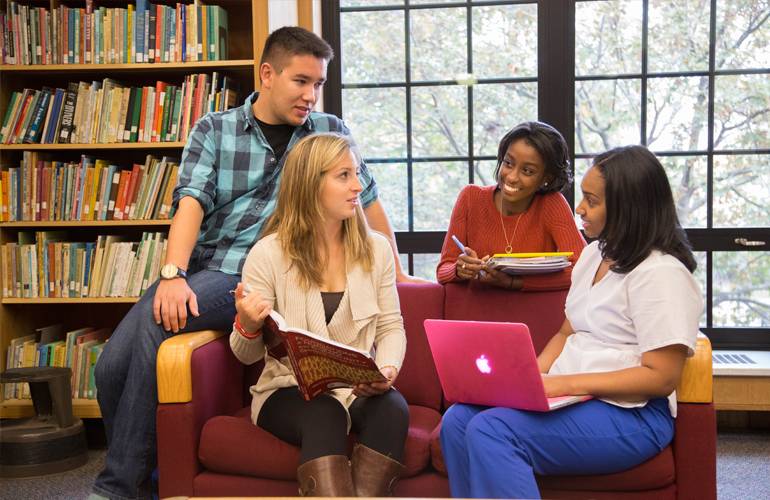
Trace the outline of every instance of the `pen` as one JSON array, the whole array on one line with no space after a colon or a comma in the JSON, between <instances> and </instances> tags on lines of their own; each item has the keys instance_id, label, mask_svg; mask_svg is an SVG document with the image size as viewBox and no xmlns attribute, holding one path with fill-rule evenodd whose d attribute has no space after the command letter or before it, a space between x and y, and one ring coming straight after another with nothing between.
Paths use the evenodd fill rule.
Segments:
<instances>
[{"instance_id":1,"label":"pen","mask_svg":"<svg viewBox=\"0 0 770 500\"><path fill-rule=\"evenodd\" d=\"M251 291L250 287L249 285L244 283L244 296L248 295ZM234 296L236 291L234 288L233 290L229 290L228 293L233 296Z\"/></svg>"},{"instance_id":2,"label":"pen","mask_svg":"<svg viewBox=\"0 0 770 500\"><path fill-rule=\"evenodd\" d=\"M451 235L451 237L454 242L458 247L463 254L467 255L469 254L465 251L465 247L462 243L455 235Z\"/></svg>"},{"instance_id":3,"label":"pen","mask_svg":"<svg viewBox=\"0 0 770 500\"><path fill-rule=\"evenodd\" d=\"M461 253L465 255L470 255L465 251L465 247L462 243L455 235L451 235L451 238L461 251ZM483 269L479 271L479 276L483 278L486 274Z\"/></svg>"}]
</instances>

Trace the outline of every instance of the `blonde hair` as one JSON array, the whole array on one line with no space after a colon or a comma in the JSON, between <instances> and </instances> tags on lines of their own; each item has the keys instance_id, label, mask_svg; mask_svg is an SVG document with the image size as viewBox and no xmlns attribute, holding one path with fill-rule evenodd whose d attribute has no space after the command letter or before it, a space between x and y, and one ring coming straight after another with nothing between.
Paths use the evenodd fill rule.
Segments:
<instances>
[{"instance_id":1,"label":"blonde hair","mask_svg":"<svg viewBox=\"0 0 770 500\"><path fill-rule=\"evenodd\" d=\"M325 174L345 158L346 154L352 154L356 162L360 164L360 159L350 139L337 133L320 133L304 137L291 149L284 164L275 211L265 224L263 236L276 233L282 247L292 266L296 266L306 287L312 284L322 285L322 271L325 266L325 259L319 245L324 239L323 229L324 215L320 198L321 188ZM347 264L360 263L367 272L373 268L372 249L368 226L361 207L357 205L354 216L343 221L342 234Z\"/></svg>"}]
</instances>

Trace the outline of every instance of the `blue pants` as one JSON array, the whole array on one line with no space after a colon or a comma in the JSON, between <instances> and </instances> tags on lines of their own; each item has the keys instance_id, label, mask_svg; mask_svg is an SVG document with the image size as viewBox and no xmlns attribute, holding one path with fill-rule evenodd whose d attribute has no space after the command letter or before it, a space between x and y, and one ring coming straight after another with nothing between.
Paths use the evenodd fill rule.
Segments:
<instances>
[{"instance_id":1,"label":"blue pants","mask_svg":"<svg viewBox=\"0 0 770 500\"><path fill-rule=\"evenodd\" d=\"M114 499L151 498L150 475L156 464L156 415L157 401L156 356L160 344L173 334L154 322L152 306L157 284L156 282L130 310L112 334L103 351L95 368L97 396L106 432L108 447L104 468L95 481L93 492ZM184 332L208 329L230 330L236 313L233 298L229 293L240 280L240 276L206 270L189 275L188 284L196 294L200 314L197 318L189 314Z\"/></svg>"},{"instance_id":2,"label":"blue pants","mask_svg":"<svg viewBox=\"0 0 770 500\"><path fill-rule=\"evenodd\" d=\"M541 498L534 475L587 475L618 472L631 468L653 457L669 444L673 437L674 423L669 411L667 399L650 400L646 407L627 409L594 400L546 413L500 408L491 408L461 404L451 406L442 419L441 446L448 473L452 496L468 498Z\"/></svg>"}]
</instances>

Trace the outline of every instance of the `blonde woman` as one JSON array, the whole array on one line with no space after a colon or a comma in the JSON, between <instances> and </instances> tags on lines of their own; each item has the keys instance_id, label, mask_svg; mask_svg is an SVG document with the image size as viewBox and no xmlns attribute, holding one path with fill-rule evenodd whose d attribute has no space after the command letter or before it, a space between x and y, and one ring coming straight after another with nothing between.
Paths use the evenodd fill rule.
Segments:
<instances>
[{"instance_id":1,"label":"blonde woman","mask_svg":"<svg viewBox=\"0 0 770 500\"><path fill-rule=\"evenodd\" d=\"M285 163L275 212L266 225L263 238L249 251L235 295L237 314L229 342L236 357L246 365L265 358L265 369L252 389L252 422L285 441L301 447L301 463L297 472L301 495L310 496L387 496L403 468L401 464L408 425L408 408L403 396L392 388L405 355L406 341L395 283L394 257L387 239L369 230L360 205L359 159L348 137L327 133L305 137L293 147ZM365 351L375 350L374 359L388 382L359 385L353 389L337 389L304 402L287 356L278 360L268 354L260 331L264 318L273 308L285 317L290 326L303 328ZM359 436L350 462L346 454L348 433L352 428Z\"/></svg>"}]
</instances>

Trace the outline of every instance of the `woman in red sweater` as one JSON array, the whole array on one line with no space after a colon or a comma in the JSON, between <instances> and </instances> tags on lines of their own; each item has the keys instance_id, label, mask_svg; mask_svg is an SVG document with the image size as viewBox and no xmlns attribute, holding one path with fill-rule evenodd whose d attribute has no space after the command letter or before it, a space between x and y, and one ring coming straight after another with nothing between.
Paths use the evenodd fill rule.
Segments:
<instances>
[{"instance_id":1,"label":"woman in red sweater","mask_svg":"<svg viewBox=\"0 0 770 500\"><path fill-rule=\"evenodd\" d=\"M548 290L569 289L572 267L554 273L523 276L513 276L486 267L486 261L495 253L571 251L573 265L586 243L577 228L572 211L561 192L572 181L567 144L561 134L548 124L533 121L521 123L508 132L499 143L496 172L497 186L484 186L468 185L460 193L454 207L437 270L439 283L458 282L475 279L491 285L514 290ZM461 253L451 238L452 234L465 244L465 253Z\"/></svg>"}]
</instances>

